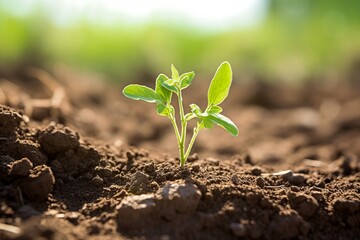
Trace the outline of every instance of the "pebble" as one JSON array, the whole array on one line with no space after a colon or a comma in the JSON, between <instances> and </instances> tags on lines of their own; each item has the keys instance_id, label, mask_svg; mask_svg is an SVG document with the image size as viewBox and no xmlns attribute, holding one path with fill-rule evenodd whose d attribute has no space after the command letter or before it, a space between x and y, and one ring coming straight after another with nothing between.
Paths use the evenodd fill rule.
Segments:
<instances>
[{"instance_id":1,"label":"pebble","mask_svg":"<svg viewBox=\"0 0 360 240\"><path fill-rule=\"evenodd\" d=\"M254 166L256 167L252 167L251 170L251 174L255 176L260 176L262 172L262 169L260 167Z\"/></svg>"},{"instance_id":2,"label":"pebble","mask_svg":"<svg viewBox=\"0 0 360 240\"><path fill-rule=\"evenodd\" d=\"M264 187L266 183L264 179L262 177L258 177L256 180L257 185L262 188Z\"/></svg>"},{"instance_id":3,"label":"pebble","mask_svg":"<svg viewBox=\"0 0 360 240\"><path fill-rule=\"evenodd\" d=\"M241 182L240 181L237 175L233 175L231 178L232 183L236 185L237 185Z\"/></svg>"},{"instance_id":4,"label":"pebble","mask_svg":"<svg viewBox=\"0 0 360 240\"><path fill-rule=\"evenodd\" d=\"M200 165L196 164L195 163L192 167L192 171L196 173L198 173L200 170Z\"/></svg>"}]
</instances>

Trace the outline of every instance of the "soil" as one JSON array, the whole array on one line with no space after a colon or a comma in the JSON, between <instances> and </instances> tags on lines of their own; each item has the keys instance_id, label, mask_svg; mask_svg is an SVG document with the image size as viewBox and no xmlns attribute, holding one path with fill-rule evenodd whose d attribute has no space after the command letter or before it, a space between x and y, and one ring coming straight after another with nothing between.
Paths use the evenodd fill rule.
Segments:
<instances>
[{"instance_id":1,"label":"soil","mask_svg":"<svg viewBox=\"0 0 360 240\"><path fill-rule=\"evenodd\" d=\"M29 75L16 75L0 81L0 201L0 239L224 239L357 239L360 235L360 86L355 83L333 82L327 85L310 83L298 87L258 83L246 84L234 83L229 97L223 105L224 113L238 125L240 133L235 139L219 128L201 132L185 168L180 169L175 138L167 119L155 115L154 106L125 99L120 93L123 86L112 86L99 80L99 76L80 74L61 66L52 71L53 77L40 70L33 70ZM193 101L205 106L207 83L199 81L185 93L186 105Z\"/></svg>"}]
</instances>

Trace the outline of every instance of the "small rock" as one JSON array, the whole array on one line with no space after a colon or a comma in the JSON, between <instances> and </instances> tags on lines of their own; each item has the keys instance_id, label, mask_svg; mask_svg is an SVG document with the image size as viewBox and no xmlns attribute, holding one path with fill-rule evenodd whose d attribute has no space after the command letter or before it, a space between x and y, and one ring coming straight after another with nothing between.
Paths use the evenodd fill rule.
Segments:
<instances>
[{"instance_id":1,"label":"small rock","mask_svg":"<svg viewBox=\"0 0 360 240\"><path fill-rule=\"evenodd\" d=\"M244 237L246 234L246 228L243 224L239 223L232 223L231 222L230 227L234 235L238 237Z\"/></svg>"},{"instance_id":2,"label":"small rock","mask_svg":"<svg viewBox=\"0 0 360 240\"><path fill-rule=\"evenodd\" d=\"M232 183L236 185L237 185L241 182L240 181L237 175L233 175L231 178Z\"/></svg>"},{"instance_id":3,"label":"small rock","mask_svg":"<svg viewBox=\"0 0 360 240\"><path fill-rule=\"evenodd\" d=\"M262 177L258 177L256 180L257 185L262 188L264 187L266 183L264 179Z\"/></svg>"},{"instance_id":4,"label":"small rock","mask_svg":"<svg viewBox=\"0 0 360 240\"><path fill-rule=\"evenodd\" d=\"M198 164L194 164L192 167L192 171L196 173L198 173L200 170L200 165Z\"/></svg>"},{"instance_id":5,"label":"small rock","mask_svg":"<svg viewBox=\"0 0 360 240\"><path fill-rule=\"evenodd\" d=\"M136 194L142 194L151 191L151 188L148 186L149 182L149 176L142 172L138 171L132 176L129 189L129 192Z\"/></svg>"},{"instance_id":6,"label":"small rock","mask_svg":"<svg viewBox=\"0 0 360 240\"><path fill-rule=\"evenodd\" d=\"M68 220L75 225L78 225L80 217L81 216L79 212L70 212L66 214L66 219Z\"/></svg>"},{"instance_id":7,"label":"small rock","mask_svg":"<svg viewBox=\"0 0 360 240\"><path fill-rule=\"evenodd\" d=\"M11 165L10 175L15 176L23 177L27 177L30 173L30 169L31 170L33 166L32 162L28 159L27 158L23 158L23 159L13 162L12 167Z\"/></svg>"},{"instance_id":8,"label":"small rock","mask_svg":"<svg viewBox=\"0 0 360 240\"><path fill-rule=\"evenodd\" d=\"M129 164L133 163L134 159L135 159L136 155L135 153L129 150L127 152L126 150L126 154L125 152L127 159L127 164Z\"/></svg>"},{"instance_id":9,"label":"small rock","mask_svg":"<svg viewBox=\"0 0 360 240\"><path fill-rule=\"evenodd\" d=\"M94 185L98 187L102 186L104 181L103 180L100 176L99 177L98 175L94 177L91 181Z\"/></svg>"},{"instance_id":10,"label":"small rock","mask_svg":"<svg viewBox=\"0 0 360 240\"><path fill-rule=\"evenodd\" d=\"M193 162L199 160L199 157L197 153L194 153L188 157L187 161L189 162Z\"/></svg>"},{"instance_id":11,"label":"small rock","mask_svg":"<svg viewBox=\"0 0 360 240\"><path fill-rule=\"evenodd\" d=\"M191 213L195 211L199 203L201 197L201 193L197 186L191 183L182 184L172 183L164 186L158 193L160 197L159 205L162 213L160 214L164 217L169 220L173 218L178 213L184 214Z\"/></svg>"},{"instance_id":12,"label":"small rock","mask_svg":"<svg viewBox=\"0 0 360 240\"><path fill-rule=\"evenodd\" d=\"M251 168L251 174L255 176L260 176L262 172L262 169L259 167L255 166Z\"/></svg>"},{"instance_id":13,"label":"small rock","mask_svg":"<svg viewBox=\"0 0 360 240\"><path fill-rule=\"evenodd\" d=\"M283 174L284 179L285 179L291 184L295 185L299 185L303 184L307 180L304 174L301 174L289 172L290 173L288 173L284 175Z\"/></svg>"},{"instance_id":14,"label":"small rock","mask_svg":"<svg viewBox=\"0 0 360 240\"><path fill-rule=\"evenodd\" d=\"M210 163L211 165L215 166L219 166L219 160L214 158L206 158L206 161Z\"/></svg>"},{"instance_id":15,"label":"small rock","mask_svg":"<svg viewBox=\"0 0 360 240\"><path fill-rule=\"evenodd\" d=\"M145 166L145 171L150 174L151 172L152 174L155 170L155 167L153 163L149 164Z\"/></svg>"}]
</instances>

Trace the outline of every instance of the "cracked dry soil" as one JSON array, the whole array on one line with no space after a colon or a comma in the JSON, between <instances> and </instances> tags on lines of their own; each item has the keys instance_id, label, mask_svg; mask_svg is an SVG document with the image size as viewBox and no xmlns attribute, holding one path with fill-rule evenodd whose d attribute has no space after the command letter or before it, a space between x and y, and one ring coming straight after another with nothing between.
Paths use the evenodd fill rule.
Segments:
<instances>
[{"instance_id":1,"label":"cracked dry soil","mask_svg":"<svg viewBox=\"0 0 360 240\"><path fill-rule=\"evenodd\" d=\"M229 102L230 117L239 125L240 135L237 139L223 137L221 130L202 134L197 145L184 170L179 168L175 150L166 146L174 143L168 128L160 129L165 122L147 117L151 109L146 105L128 102L109 90L108 97L101 98L93 91L71 95L75 90L62 82L67 91L72 109L55 117L42 109L26 117L21 110L22 106L9 99L3 101L0 107L0 239L7 239L181 239L357 239L360 235L360 111L360 100L356 93L359 89L348 88L349 94L338 94L337 100L326 98L325 93L318 94L319 99L311 98L306 106L300 104L305 92L293 91L299 99L265 100L259 97L259 90L253 91L253 95L241 99L241 89ZM339 108L335 117L325 107ZM114 114L110 105L118 106L120 114ZM99 114L91 119L92 111ZM278 107L277 103L289 105ZM135 125L140 129L134 133ZM265 107L264 102L273 104Z\"/></svg>"}]
</instances>

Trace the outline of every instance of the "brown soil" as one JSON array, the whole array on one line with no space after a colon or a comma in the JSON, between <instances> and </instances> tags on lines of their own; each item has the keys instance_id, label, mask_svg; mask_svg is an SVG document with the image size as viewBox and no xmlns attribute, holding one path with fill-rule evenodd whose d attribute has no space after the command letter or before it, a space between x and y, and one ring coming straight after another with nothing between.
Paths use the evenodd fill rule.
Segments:
<instances>
[{"instance_id":1,"label":"brown soil","mask_svg":"<svg viewBox=\"0 0 360 240\"><path fill-rule=\"evenodd\" d=\"M153 105L126 100L120 93L123 86L109 86L93 80L94 76L81 76L63 67L54 71L57 81L42 71L32 71L32 77L19 77L0 81L0 108L0 239L210 239L357 239L360 235L360 85L308 85L296 88L255 84L244 86L235 83L228 99L223 105L225 112L239 126L240 134L236 139L218 128L201 133L185 169L179 168L175 138L167 119L156 116ZM184 98L204 105L207 86L196 83Z\"/></svg>"}]
</instances>

